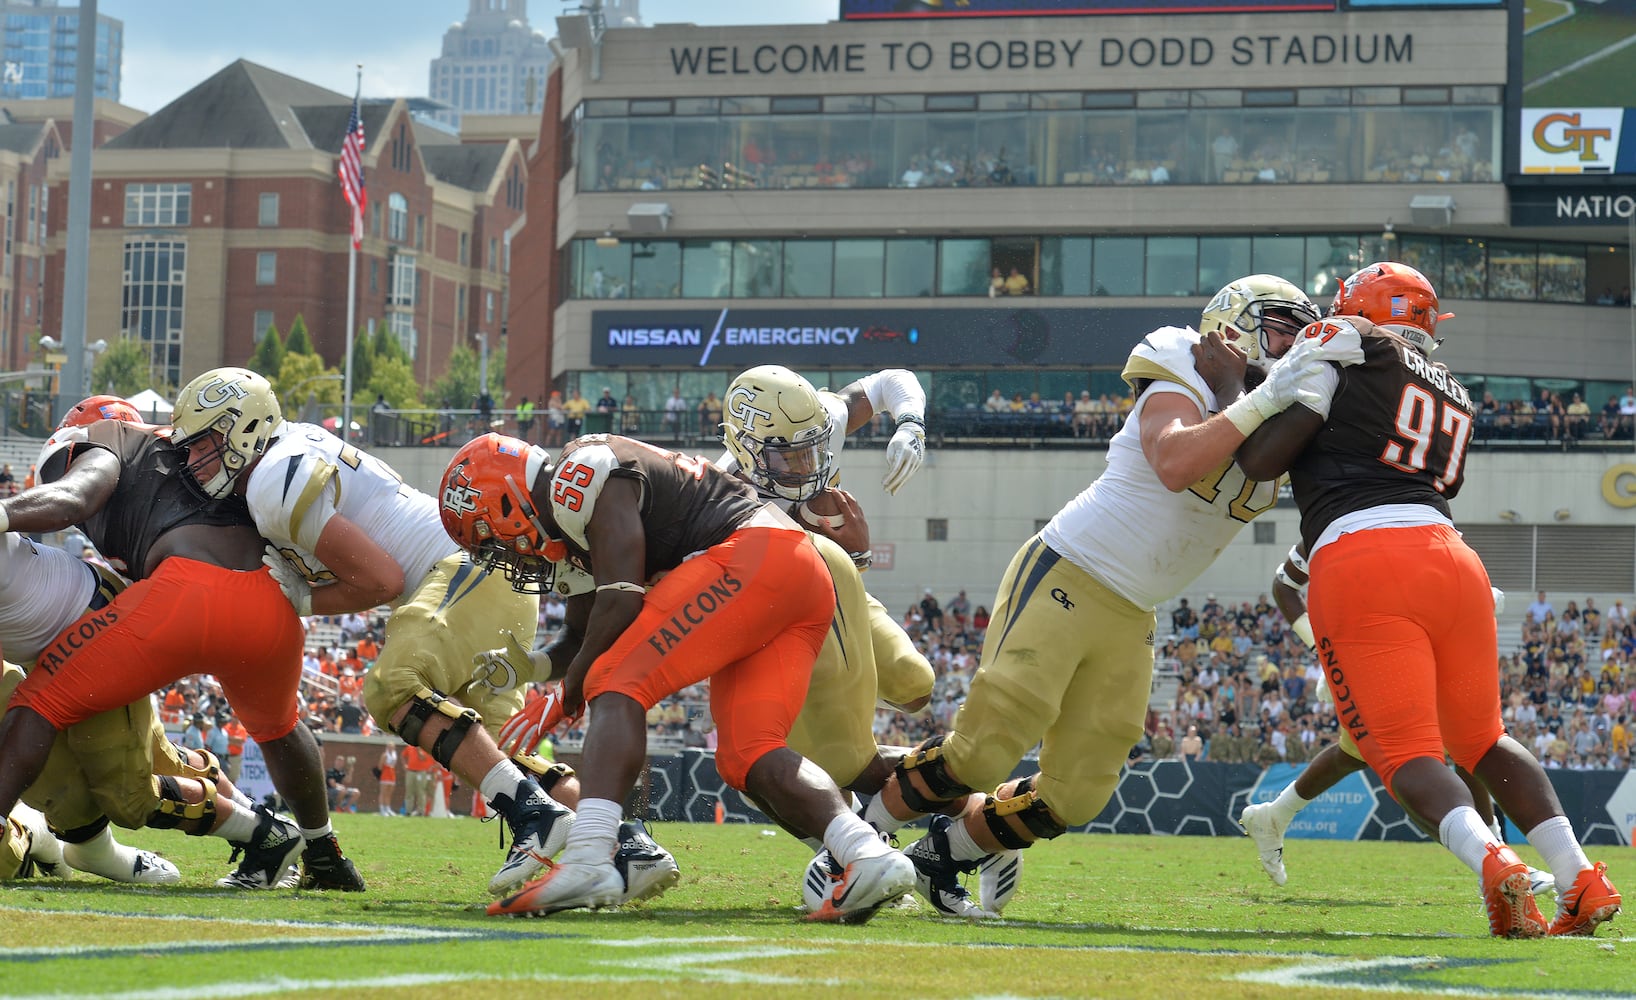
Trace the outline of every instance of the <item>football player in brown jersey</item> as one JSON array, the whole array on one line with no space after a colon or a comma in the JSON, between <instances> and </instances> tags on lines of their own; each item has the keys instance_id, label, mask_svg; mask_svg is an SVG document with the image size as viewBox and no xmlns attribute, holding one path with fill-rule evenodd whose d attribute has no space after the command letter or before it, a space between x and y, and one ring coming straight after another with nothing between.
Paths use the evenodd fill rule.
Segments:
<instances>
[{"instance_id":1,"label":"football player in brown jersey","mask_svg":"<svg viewBox=\"0 0 1636 1000\"><path fill-rule=\"evenodd\" d=\"M761 501L747 483L699 458L663 451L626 437L595 435L569 442L553 467L544 450L492 433L458 451L445 476L441 500L445 527L480 564L500 570L520 589L550 586L556 562L565 560L591 575L591 588L568 599L568 625L548 649L554 667L565 673L563 701L572 714L584 701L592 706L583 754L584 773L577 818L559 863L542 878L489 908L492 914L539 914L625 901L631 877L615 865L614 844L622 807L645 757L645 713L664 696L708 678L720 740L715 763L724 781L770 807L781 825L824 840L842 867L826 900L808 919L858 923L914 886L914 866L851 812L831 777L787 746L788 733L803 704L814 661L830 628L836 602L829 571L806 532L776 508Z\"/></svg>"},{"instance_id":2,"label":"football player in brown jersey","mask_svg":"<svg viewBox=\"0 0 1636 1000\"><path fill-rule=\"evenodd\" d=\"M1371 263L1344 281L1326 319L1306 329L1302 337L1341 344L1356 341L1364 360L1332 370L1319 392L1264 423L1237 452L1240 465L1260 479L1289 473L1301 516L1302 544L1311 557L1308 607L1319 656L1340 717L1370 766L1411 817L1479 876L1493 935L1511 937L1591 933L1618 912L1621 900L1601 864L1588 861L1539 762L1506 733L1501 719L1491 584L1481 560L1454 528L1448 501L1459 492L1475 417L1470 395L1445 367L1431 362L1442 314L1436 293L1423 274L1401 263ZM1533 899L1527 865L1482 822L1468 788L1444 765L1444 747L1455 762L1481 779L1542 855L1560 886L1556 919L1547 924Z\"/></svg>"},{"instance_id":3,"label":"football player in brown jersey","mask_svg":"<svg viewBox=\"0 0 1636 1000\"><path fill-rule=\"evenodd\" d=\"M300 854L311 886L362 890L364 884L341 851L330 826L321 761L313 734L301 723L297 697L303 637L300 621L262 561L262 543L241 500L220 500L201 494L186 470L191 463L232 481L254 440L270 432L268 415L257 413L228 435L183 448L163 430L115 420L101 420L39 464L40 485L0 501L0 529L43 533L77 525L109 561L134 582L104 607L86 613L43 649L33 670L14 692L0 728L0 812L6 812L43 770L57 732L94 716L130 704L207 663L264 753L275 786L290 805L300 826L263 812L242 839L267 855L258 880L264 888L277 883L296 854ZM188 388L204 397L232 391L218 380Z\"/></svg>"}]
</instances>

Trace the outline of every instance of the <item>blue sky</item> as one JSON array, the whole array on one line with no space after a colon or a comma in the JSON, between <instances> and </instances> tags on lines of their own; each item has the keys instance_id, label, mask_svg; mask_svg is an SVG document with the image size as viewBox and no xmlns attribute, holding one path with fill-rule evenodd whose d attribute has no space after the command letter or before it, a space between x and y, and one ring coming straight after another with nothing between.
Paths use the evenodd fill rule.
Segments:
<instances>
[{"instance_id":1,"label":"blue sky","mask_svg":"<svg viewBox=\"0 0 1636 1000\"><path fill-rule=\"evenodd\" d=\"M443 31L466 15L468 0L232 0L100 0L99 12L125 22L122 102L151 113L233 60L243 57L341 92L351 92L356 63L363 63L365 96L409 96L426 94L428 62L439 54ZM688 22L700 24L809 23L836 19L838 0L643 0L640 8L646 24ZM554 17L576 4L545 0L529 0L530 25L553 35Z\"/></svg>"}]
</instances>

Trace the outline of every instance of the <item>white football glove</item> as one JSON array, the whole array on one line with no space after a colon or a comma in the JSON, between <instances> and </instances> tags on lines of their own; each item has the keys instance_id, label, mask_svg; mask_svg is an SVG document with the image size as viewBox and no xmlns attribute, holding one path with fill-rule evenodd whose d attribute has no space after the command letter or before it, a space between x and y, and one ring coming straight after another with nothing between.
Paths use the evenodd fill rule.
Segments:
<instances>
[{"instance_id":1,"label":"white football glove","mask_svg":"<svg viewBox=\"0 0 1636 1000\"><path fill-rule=\"evenodd\" d=\"M1296 363L1318 360L1329 361L1345 366L1360 364L1365 360L1361 333L1347 316L1323 319L1307 326L1281 361L1287 360Z\"/></svg>"},{"instance_id":2,"label":"white football glove","mask_svg":"<svg viewBox=\"0 0 1636 1000\"><path fill-rule=\"evenodd\" d=\"M534 664L530 653L509 630L502 630L507 642L506 646L479 652L473 658L473 671L471 683L484 686L499 694L507 693L533 680Z\"/></svg>"},{"instance_id":3,"label":"white football glove","mask_svg":"<svg viewBox=\"0 0 1636 1000\"><path fill-rule=\"evenodd\" d=\"M895 494L915 473L923 463L925 452L925 429L919 422L905 421L899 424L887 447L886 456L888 469L883 479L883 490L889 494Z\"/></svg>"},{"instance_id":4,"label":"white football glove","mask_svg":"<svg viewBox=\"0 0 1636 1000\"><path fill-rule=\"evenodd\" d=\"M1506 596L1504 591L1499 588L1491 586L1492 595L1494 603L1494 613L1496 618L1504 612Z\"/></svg>"},{"instance_id":5,"label":"white football glove","mask_svg":"<svg viewBox=\"0 0 1636 1000\"><path fill-rule=\"evenodd\" d=\"M273 545L266 546L262 561L268 568L272 577L296 611L298 616L305 617L312 614L311 585Z\"/></svg>"},{"instance_id":6,"label":"white football glove","mask_svg":"<svg viewBox=\"0 0 1636 1000\"><path fill-rule=\"evenodd\" d=\"M1262 382L1254 389L1246 393L1224 410L1223 414L1247 437L1263 422L1281 412L1296 402L1304 379L1326 365L1320 360L1305 361L1286 357L1273 365Z\"/></svg>"}]
</instances>

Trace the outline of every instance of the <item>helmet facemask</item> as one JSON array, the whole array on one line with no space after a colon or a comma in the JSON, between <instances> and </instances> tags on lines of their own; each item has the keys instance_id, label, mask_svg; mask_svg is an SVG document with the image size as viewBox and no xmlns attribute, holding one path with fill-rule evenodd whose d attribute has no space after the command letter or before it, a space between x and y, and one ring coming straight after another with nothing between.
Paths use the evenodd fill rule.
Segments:
<instances>
[{"instance_id":1,"label":"helmet facemask","mask_svg":"<svg viewBox=\"0 0 1636 1000\"><path fill-rule=\"evenodd\" d=\"M248 450L233 446L235 439L242 440L245 435L235 435L234 430L241 416L235 410L221 414L206 430L180 440L178 444L189 450L189 460L185 468L191 482L210 499L221 499L230 495L238 478L244 473L265 447L265 438L261 439L263 446ZM192 446L197 442L210 442L212 446L204 450L197 450ZM208 480L201 478L213 465L214 469ZM252 426L259 421L251 420Z\"/></svg>"},{"instance_id":2,"label":"helmet facemask","mask_svg":"<svg viewBox=\"0 0 1636 1000\"><path fill-rule=\"evenodd\" d=\"M1283 333L1295 338L1305 326L1322 318L1318 309L1295 285L1273 275L1251 275L1228 284L1218 292L1204 310L1200 328L1202 334L1216 332L1246 355L1250 367L1266 372L1284 351L1273 354L1271 336Z\"/></svg>"},{"instance_id":3,"label":"helmet facemask","mask_svg":"<svg viewBox=\"0 0 1636 1000\"><path fill-rule=\"evenodd\" d=\"M802 376L782 366L768 365L747 370L735 379L727 391L723 432L724 443L744 475L761 491L791 501L806 501L828 486L832 472L833 455L829 449L831 429L830 417L814 388Z\"/></svg>"}]
</instances>

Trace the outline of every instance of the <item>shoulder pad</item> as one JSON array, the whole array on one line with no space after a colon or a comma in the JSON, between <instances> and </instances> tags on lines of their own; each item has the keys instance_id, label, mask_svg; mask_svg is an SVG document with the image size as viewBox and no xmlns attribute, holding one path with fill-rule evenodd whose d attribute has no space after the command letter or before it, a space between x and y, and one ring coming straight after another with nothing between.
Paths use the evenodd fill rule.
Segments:
<instances>
[{"instance_id":1,"label":"shoulder pad","mask_svg":"<svg viewBox=\"0 0 1636 1000\"><path fill-rule=\"evenodd\" d=\"M1194 366L1191 350L1200 340L1200 334L1188 328L1164 327L1150 333L1134 347L1121 374L1122 379L1134 389L1137 379L1172 382L1187 387L1205 408L1209 409L1210 392Z\"/></svg>"}]
</instances>

